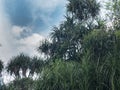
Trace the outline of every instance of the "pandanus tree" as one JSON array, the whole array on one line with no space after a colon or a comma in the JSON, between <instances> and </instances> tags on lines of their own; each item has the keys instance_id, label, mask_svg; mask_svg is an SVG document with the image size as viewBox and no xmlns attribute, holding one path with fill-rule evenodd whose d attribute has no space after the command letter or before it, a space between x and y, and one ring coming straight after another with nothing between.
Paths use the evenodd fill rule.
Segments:
<instances>
[{"instance_id":1,"label":"pandanus tree","mask_svg":"<svg viewBox=\"0 0 120 90\"><path fill-rule=\"evenodd\" d=\"M47 39L45 40L44 40L38 48L37 50L41 53L44 53L47 57L48 58L51 53L51 48L50 50L51 44Z\"/></svg>"},{"instance_id":2,"label":"pandanus tree","mask_svg":"<svg viewBox=\"0 0 120 90\"><path fill-rule=\"evenodd\" d=\"M20 66L18 62L17 64L17 61L14 56L7 65L6 69L7 67L7 72L11 74L9 75L15 75L16 78L19 78L20 77L19 70L20 72L20 67L18 66Z\"/></svg>"},{"instance_id":3,"label":"pandanus tree","mask_svg":"<svg viewBox=\"0 0 120 90\"><path fill-rule=\"evenodd\" d=\"M32 59L28 56L23 54L20 54L19 58L18 56L18 60L19 60L21 65L20 65L22 72L23 76L26 77L26 73L28 68L29 70L30 59Z\"/></svg>"},{"instance_id":4,"label":"pandanus tree","mask_svg":"<svg viewBox=\"0 0 120 90\"><path fill-rule=\"evenodd\" d=\"M66 16L66 21L64 23L60 24L60 27L55 27L53 28L53 32L50 34L51 38L51 43L48 41L47 40L42 43L43 44L39 46L38 50L42 52L47 55L47 53L50 57L54 58L58 57L56 58L63 58L64 56L64 59L68 48L69 43L70 44L72 37L72 32L75 30L72 30L74 25L73 20L71 17Z\"/></svg>"},{"instance_id":5,"label":"pandanus tree","mask_svg":"<svg viewBox=\"0 0 120 90\"><path fill-rule=\"evenodd\" d=\"M42 71L42 69L45 64L45 62L41 59L37 57L33 57L30 62L29 67L30 73L28 73L32 76L35 74L33 73L38 73Z\"/></svg>"},{"instance_id":6,"label":"pandanus tree","mask_svg":"<svg viewBox=\"0 0 120 90\"><path fill-rule=\"evenodd\" d=\"M81 20L79 21L86 20L93 17L93 18L97 15L99 14L100 4L95 0L68 0L69 2L67 6L67 11L71 13L72 13L72 14L75 18Z\"/></svg>"},{"instance_id":7,"label":"pandanus tree","mask_svg":"<svg viewBox=\"0 0 120 90\"><path fill-rule=\"evenodd\" d=\"M22 53L21 54L17 56L12 58L8 64L7 67L7 71L12 75L13 73L16 77L20 78L20 70L22 70L22 76L25 77L26 77L26 73L28 68L29 68L30 58L29 56L25 55Z\"/></svg>"},{"instance_id":8,"label":"pandanus tree","mask_svg":"<svg viewBox=\"0 0 120 90\"><path fill-rule=\"evenodd\" d=\"M51 44L49 45L45 43L39 46L42 47L44 46L44 49L43 48L39 48L39 50L43 51L45 49L46 50L50 53L50 57L55 58L59 58L69 60L74 60L72 59L79 60L80 60L80 54L82 51L82 41L84 37L84 35L88 34L89 31L93 30L94 27L95 29L95 24L94 26L92 21L92 24L87 22L85 21L90 21L91 18L93 22L95 18L98 15L99 11L99 7L100 7L99 3L95 0L68 0L67 8L67 12L66 19L59 27L55 27L53 28L53 32L51 34ZM48 47L45 47L46 46Z\"/></svg>"}]
</instances>

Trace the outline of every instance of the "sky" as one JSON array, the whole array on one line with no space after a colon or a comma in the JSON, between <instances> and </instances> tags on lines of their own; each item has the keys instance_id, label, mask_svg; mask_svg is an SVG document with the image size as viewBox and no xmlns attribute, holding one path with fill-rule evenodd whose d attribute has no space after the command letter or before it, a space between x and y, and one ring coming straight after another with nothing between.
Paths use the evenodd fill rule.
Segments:
<instances>
[{"instance_id":1,"label":"sky","mask_svg":"<svg viewBox=\"0 0 120 90\"><path fill-rule=\"evenodd\" d=\"M62 21L63 21L65 13L66 0L0 0L0 45L1 43L0 52L0 59L6 63L10 60L10 58L17 55L22 52L26 54L31 56L36 55L40 55L36 50L36 49L39 45L40 41L44 40L49 34L52 29L53 26L57 25Z\"/></svg>"}]
</instances>

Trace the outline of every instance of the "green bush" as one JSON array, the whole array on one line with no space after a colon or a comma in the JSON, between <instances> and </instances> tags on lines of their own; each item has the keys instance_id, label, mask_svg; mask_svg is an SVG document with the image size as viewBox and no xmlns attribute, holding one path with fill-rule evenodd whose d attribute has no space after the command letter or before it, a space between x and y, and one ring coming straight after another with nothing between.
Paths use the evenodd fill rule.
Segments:
<instances>
[{"instance_id":1,"label":"green bush","mask_svg":"<svg viewBox=\"0 0 120 90\"><path fill-rule=\"evenodd\" d=\"M51 62L43 71L42 75L39 79L37 83L37 85L36 90L77 90L81 87L80 80L79 81L80 77L80 71L82 71L78 68L79 66L79 64L74 62L66 62L58 60L55 61L57 62Z\"/></svg>"},{"instance_id":2,"label":"green bush","mask_svg":"<svg viewBox=\"0 0 120 90\"><path fill-rule=\"evenodd\" d=\"M96 78L95 82L96 80L96 85L98 90L119 90L120 86L120 69L119 71L120 65L120 55L119 57L120 53L120 31L112 31L114 32L108 31L109 32L101 30L96 31L98 30L92 32L87 36L85 37L84 42L84 57L90 57L88 58L87 59L89 63L90 61L90 65L91 64L93 68L92 73L94 70L94 73Z\"/></svg>"},{"instance_id":3,"label":"green bush","mask_svg":"<svg viewBox=\"0 0 120 90\"><path fill-rule=\"evenodd\" d=\"M92 89L90 90L94 90L95 87L95 83L93 78L96 78L92 76L95 74L94 73L94 70L92 70L92 65L91 67L90 63L85 60L82 61L82 63L76 62L72 62L72 61L70 62L58 60L55 61L57 62L51 62L49 66L44 69L42 75L37 82L36 90L89 90L90 87Z\"/></svg>"}]
</instances>

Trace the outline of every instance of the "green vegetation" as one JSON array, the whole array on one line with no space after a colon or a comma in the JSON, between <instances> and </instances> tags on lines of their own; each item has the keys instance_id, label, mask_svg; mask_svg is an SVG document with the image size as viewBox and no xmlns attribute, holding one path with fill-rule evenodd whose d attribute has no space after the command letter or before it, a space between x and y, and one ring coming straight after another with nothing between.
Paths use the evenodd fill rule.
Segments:
<instances>
[{"instance_id":1,"label":"green vegetation","mask_svg":"<svg viewBox=\"0 0 120 90\"><path fill-rule=\"evenodd\" d=\"M65 19L59 26L60 27L54 27L51 34L50 35L50 40L44 40L37 49L40 53L44 53L46 57L46 60L43 60L37 57L32 58L22 53L20 55L13 57L7 65L6 69L11 76L15 76L14 80L8 84L4 85L2 90L120 90L120 24L119 26L120 20L119 22L120 14L120 0L114 0L106 3L106 10L111 11L106 14L106 20L102 19L100 16L100 3L95 0L68 0L67 9ZM0 60L0 73L2 72L3 66L3 64ZM111 26L107 25L108 21L109 22L113 25Z\"/></svg>"}]
</instances>

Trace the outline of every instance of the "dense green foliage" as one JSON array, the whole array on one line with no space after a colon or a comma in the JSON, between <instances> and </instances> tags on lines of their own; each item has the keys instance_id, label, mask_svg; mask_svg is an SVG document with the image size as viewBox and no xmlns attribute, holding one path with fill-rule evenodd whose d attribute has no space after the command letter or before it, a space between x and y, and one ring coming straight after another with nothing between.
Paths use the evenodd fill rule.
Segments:
<instances>
[{"instance_id":1,"label":"dense green foliage","mask_svg":"<svg viewBox=\"0 0 120 90\"><path fill-rule=\"evenodd\" d=\"M52 61L46 68L45 68L42 74L42 77L40 77L38 82L37 85L36 90L76 90L82 86L80 82L82 80L78 80L80 79L79 74L80 76L80 69L78 68L79 64L74 62L63 62L59 60L53 63Z\"/></svg>"},{"instance_id":2,"label":"dense green foliage","mask_svg":"<svg viewBox=\"0 0 120 90\"><path fill-rule=\"evenodd\" d=\"M100 26L98 20L96 19L98 14L99 14L100 8L100 4L95 0L76 0L68 0L69 3L67 5L67 15L65 16L66 20L62 22L59 26L60 27L55 27L53 28L53 32L50 34L51 38L51 42L48 41L50 40L45 40L42 45L39 46L38 50L45 54L51 58L54 59L58 58L66 60L72 60L79 61L81 56L80 54L82 53L82 42L84 35L88 34L91 31L95 28L98 28ZM96 21L96 23L93 22Z\"/></svg>"},{"instance_id":3,"label":"dense green foliage","mask_svg":"<svg viewBox=\"0 0 120 90\"><path fill-rule=\"evenodd\" d=\"M108 32L103 30L95 30L90 33L91 34L86 35L83 41L84 41L83 47L84 45L84 50L83 56L80 62L68 61L55 60L55 62L51 62L43 71L42 77L40 77L38 83L37 88L36 90L78 90L119 90L120 86L120 69L119 71L120 65L120 55L119 57L120 51L120 31L110 32L112 31Z\"/></svg>"}]
</instances>

